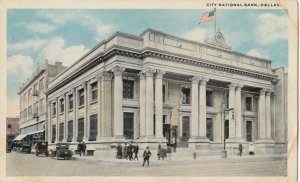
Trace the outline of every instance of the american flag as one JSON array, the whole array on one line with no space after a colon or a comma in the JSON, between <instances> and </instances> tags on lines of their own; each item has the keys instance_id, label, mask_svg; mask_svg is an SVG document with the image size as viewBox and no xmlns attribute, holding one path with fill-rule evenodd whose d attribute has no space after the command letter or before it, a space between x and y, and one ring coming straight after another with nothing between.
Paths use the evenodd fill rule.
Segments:
<instances>
[{"instance_id":1,"label":"american flag","mask_svg":"<svg viewBox=\"0 0 300 182\"><path fill-rule=\"evenodd\" d=\"M214 18L215 10L208 12L204 12L199 22L199 24L202 23L206 23L214 20Z\"/></svg>"}]
</instances>

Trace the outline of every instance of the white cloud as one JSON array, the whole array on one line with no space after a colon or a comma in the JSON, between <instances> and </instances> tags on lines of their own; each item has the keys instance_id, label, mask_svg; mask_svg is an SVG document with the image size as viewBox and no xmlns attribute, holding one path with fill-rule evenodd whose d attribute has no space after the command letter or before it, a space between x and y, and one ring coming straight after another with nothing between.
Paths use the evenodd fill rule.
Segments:
<instances>
[{"instance_id":1,"label":"white cloud","mask_svg":"<svg viewBox=\"0 0 300 182\"><path fill-rule=\"evenodd\" d=\"M45 46L46 41L38 39L31 39L33 40L28 40L24 42L14 43L16 44L10 44L8 45L8 49L11 51L15 51L31 49L31 50L36 51L42 47L44 44Z\"/></svg>"},{"instance_id":2,"label":"white cloud","mask_svg":"<svg viewBox=\"0 0 300 182\"><path fill-rule=\"evenodd\" d=\"M267 44L272 43L278 40L287 39L288 35L288 33L287 20L285 15L282 15L282 16L269 13L266 13L259 16L258 17L259 23L256 34L257 38L261 44Z\"/></svg>"},{"instance_id":3,"label":"white cloud","mask_svg":"<svg viewBox=\"0 0 300 182\"><path fill-rule=\"evenodd\" d=\"M26 30L32 31L38 33L48 33L54 30L55 30L56 27L52 25L45 23L28 23L30 24L26 24L25 27L28 29Z\"/></svg>"},{"instance_id":4,"label":"white cloud","mask_svg":"<svg viewBox=\"0 0 300 182\"><path fill-rule=\"evenodd\" d=\"M63 38L59 37L57 37L50 41L49 42L41 51L40 56L41 57L44 59L48 59L50 63L55 63L53 62L59 61L63 62L64 67L65 66L69 66L74 62L76 61L85 54L88 50L84 45L76 45L68 47L65 47L65 42Z\"/></svg>"},{"instance_id":5,"label":"white cloud","mask_svg":"<svg viewBox=\"0 0 300 182\"><path fill-rule=\"evenodd\" d=\"M246 53L247 55L252 56L259 58L269 59L269 54L264 51L257 49L252 49Z\"/></svg>"},{"instance_id":6,"label":"white cloud","mask_svg":"<svg viewBox=\"0 0 300 182\"><path fill-rule=\"evenodd\" d=\"M182 36L187 39L199 42L203 42L207 40L208 40L210 34L209 34L210 32L206 29L196 28L198 29L194 29L183 34Z\"/></svg>"},{"instance_id":7,"label":"white cloud","mask_svg":"<svg viewBox=\"0 0 300 182\"><path fill-rule=\"evenodd\" d=\"M10 76L14 76L13 77L22 79L23 81L31 76L33 72L33 61L31 57L20 55L14 55L10 57L9 56L7 63L7 71Z\"/></svg>"}]
</instances>

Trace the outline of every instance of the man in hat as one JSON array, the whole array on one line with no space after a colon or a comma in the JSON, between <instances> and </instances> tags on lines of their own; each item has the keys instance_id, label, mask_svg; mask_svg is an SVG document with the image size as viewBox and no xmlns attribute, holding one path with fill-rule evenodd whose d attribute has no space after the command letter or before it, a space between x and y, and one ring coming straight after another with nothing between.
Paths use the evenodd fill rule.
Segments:
<instances>
[{"instance_id":1,"label":"man in hat","mask_svg":"<svg viewBox=\"0 0 300 182\"><path fill-rule=\"evenodd\" d=\"M151 154L150 149L149 151L149 147L146 147L146 149L143 154L144 160L143 161L143 165L141 166L145 166L144 165L147 160L147 167L149 167L149 161Z\"/></svg>"}]
</instances>

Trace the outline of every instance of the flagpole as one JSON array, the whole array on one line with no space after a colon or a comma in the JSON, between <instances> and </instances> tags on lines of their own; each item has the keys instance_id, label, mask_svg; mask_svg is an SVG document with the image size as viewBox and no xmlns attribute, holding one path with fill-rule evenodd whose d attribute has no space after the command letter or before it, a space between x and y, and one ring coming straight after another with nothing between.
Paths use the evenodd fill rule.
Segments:
<instances>
[{"instance_id":1,"label":"flagpole","mask_svg":"<svg viewBox=\"0 0 300 182\"><path fill-rule=\"evenodd\" d=\"M216 29L217 17L216 8L214 8L215 16L215 31L216 33Z\"/></svg>"}]
</instances>

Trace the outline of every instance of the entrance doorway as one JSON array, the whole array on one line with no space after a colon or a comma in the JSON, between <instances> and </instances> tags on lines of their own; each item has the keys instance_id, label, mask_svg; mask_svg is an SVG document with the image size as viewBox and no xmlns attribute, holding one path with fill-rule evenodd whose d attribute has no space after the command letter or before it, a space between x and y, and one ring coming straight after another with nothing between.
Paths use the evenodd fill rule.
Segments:
<instances>
[{"instance_id":1,"label":"entrance doorway","mask_svg":"<svg viewBox=\"0 0 300 182\"><path fill-rule=\"evenodd\" d=\"M182 136L181 141L183 142L187 142L189 140L190 136L190 117L188 116L183 116L182 119Z\"/></svg>"},{"instance_id":2,"label":"entrance doorway","mask_svg":"<svg viewBox=\"0 0 300 182\"><path fill-rule=\"evenodd\" d=\"M134 137L134 113L124 112L124 118L123 122L124 120L123 127L123 135L125 138L126 139L133 139Z\"/></svg>"},{"instance_id":3,"label":"entrance doorway","mask_svg":"<svg viewBox=\"0 0 300 182\"><path fill-rule=\"evenodd\" d=\"M246 138L247 142L252 142L252 121L246 121Z\"/></svg>"}]
</instances>

